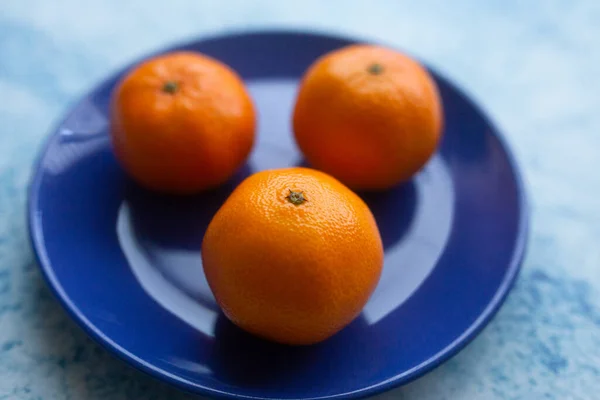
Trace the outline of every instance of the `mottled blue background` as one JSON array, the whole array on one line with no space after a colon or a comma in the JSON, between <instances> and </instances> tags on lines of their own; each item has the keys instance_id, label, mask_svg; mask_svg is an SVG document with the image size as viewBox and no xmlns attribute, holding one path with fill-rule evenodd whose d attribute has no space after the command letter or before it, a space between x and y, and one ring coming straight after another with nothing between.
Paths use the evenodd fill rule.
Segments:
<instances>
[{"instance_id":1,"label":"mottled blue background","mask_svg":"<svg viewBox=\"0 0 600 400\"><path fill-rule=\"evenodd\" d=\"M33 159L50 127L79 96L111 71L149 51L190 37L229 30L265 27L311 28L381 40L408 50L459 83L481 103L506 134L525 172L532 209L531 241L523 270L503 309L478 338L456 357L424 378L379 397L389 399L600 399L600 169L598 165L600 145L600 4L597 0L493 1L464 0L450 1L332 1L310 0L299 1L99 0L0 0L0 399L111 399L186 399L191 398L132 369L94 345L67 317L42 281L28 243L25 222L26 189Z\"/></svg>"}]
</instances>

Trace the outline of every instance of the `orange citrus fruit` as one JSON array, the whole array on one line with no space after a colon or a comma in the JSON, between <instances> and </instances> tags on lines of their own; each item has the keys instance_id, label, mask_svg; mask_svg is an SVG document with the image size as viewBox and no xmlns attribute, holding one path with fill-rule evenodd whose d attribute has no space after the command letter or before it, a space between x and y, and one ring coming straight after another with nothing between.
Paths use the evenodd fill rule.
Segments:
<instances>
[{"instance_id":1,"label":"orange citrus fruit","mask_svg":"<svg viewBox=\"0 0 600 400\"><path fill-rule=\"evenodd\" d=\"M399 52L382 47L370 45L353 45L326 54L310 66L302 80L296 102L293 118L293 125L296 142L311 166L327 172L354 189L386 189L410 178L423 167L435 151L440 138L443 120L442 107L436 84L426 70L418 62Z\"/></svg>"},{"instance_id":2,"label":"orange citrus fruit","mask_svg":"<svg viewBox=\"0 0 600 400\"><path fill-rule=\"evenodd\" d=\"M253 103L240 77L223 63L202 54L190 52L174 52L151 59L137 66L120 81L113 94L111 109L111 136L116 155L126 171L143 186L160 191L176 193L190 193L213 187L227 181L246 160L254 143L255 129L255 112Z\"/></svg>"},{"instance_id":3,"label":"orange citrus fruit","mask_svg":"<svg viewBox=\"0 0 600 400\"><path fill-rule=\"evenodd\" d=\"M202 246L202 258L205 275L217 301L228 318L246 331L277 342L296 345L316 343L330 337L352 321L360 313L378 282L383 264L383 247L376 223L369 209L362 199L334 178L324 173L306 168L290 168L260 172L252 175L239 185L216 214L207 229Z\"/></svg>"}]
</instances>

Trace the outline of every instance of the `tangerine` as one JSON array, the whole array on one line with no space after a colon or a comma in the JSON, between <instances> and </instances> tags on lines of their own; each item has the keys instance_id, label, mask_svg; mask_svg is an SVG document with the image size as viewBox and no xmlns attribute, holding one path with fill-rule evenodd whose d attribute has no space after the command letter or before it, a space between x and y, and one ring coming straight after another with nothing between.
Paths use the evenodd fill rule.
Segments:
<instances>
[{"instance_id":1,"label":"tangerine","mask_svg":"<svg viewBox=\"0 0 600 400\"><path fill-rule=\"evenodd\" d=\"M237 187L212 219L205 234L202 246L202 262L208 283L219 305L230 320L246 331L277 342L294 345L305 345L322 341L336 333L358 316L377 284L381 273L383 261L383 246L374 217L362 199L334 178L322 172L306 168L288 168L260 172L250 176Z\"/></svg>"},{"instance_id":2,"label":"tangerine","mask_svg":"<svg viewBox=\"0 0 600 400\"><path fill-rule=\"evenodd\" d=\"M114 92L111 105L110 130L113 145L117 158L128 173L140 184L154 190L175 193L191 193L214 187L228 180L245 161L253 146L255 134L255 113L254 106L241 78L230 68L221 62L199 53L189 52L173 52L149 60L138 65L119 82Z\"/></svg>"},{"instance_id":3,"label":"tangerine","mask_svg":"<svg viewBox=\"0 0 600 400\"><path fill-rule=\"evenodd\" d=\"M296 101L293 118L293 125L296 142L310 165L334 176L353 189L386 189L407 180L423 167L435 151L440 139L443 120L442 105L435 82L423 66L408 56L387 48L371 45L353 45L325 54L312 64L302 79Z\"/></svg>"}]
</instances>

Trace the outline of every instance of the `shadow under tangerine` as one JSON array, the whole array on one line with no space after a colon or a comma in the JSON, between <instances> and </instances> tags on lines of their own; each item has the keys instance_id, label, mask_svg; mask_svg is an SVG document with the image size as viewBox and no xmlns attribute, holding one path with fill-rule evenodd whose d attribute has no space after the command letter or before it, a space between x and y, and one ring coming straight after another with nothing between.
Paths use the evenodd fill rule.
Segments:
<instances>
[{"instance_id":1,"label":"shadow under tangerine","mask_svg":"<svg viewBox=\"0 0 600 400\"><path fill-rule=\"evenodd\" d=\"M153 192L141 187L131 180L125 192L125 199L130 206L133 225L140 239L146 241L172 249L199 251L206 230L210 222L218 210L233 191L244 179L252 174L251 168L246 164L226 183L212 190L192 195L185 195L177 196Z\"/></svg>"}]
</instances>

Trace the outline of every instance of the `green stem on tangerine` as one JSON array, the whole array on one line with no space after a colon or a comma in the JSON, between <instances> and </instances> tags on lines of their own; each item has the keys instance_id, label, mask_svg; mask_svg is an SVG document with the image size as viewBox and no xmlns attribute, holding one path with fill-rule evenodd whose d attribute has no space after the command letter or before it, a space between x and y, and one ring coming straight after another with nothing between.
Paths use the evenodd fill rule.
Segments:
<instances>
[{"instance_id":1,"label":"green stem on tangerine","mask_svg":"<svg viewBox=\"0 0 600 400\"><path fill-rule=\"evenodd\" d=\"M173 81L167 81L163 86L162 90L166 93L173 94L177 92L179 88L179 84L177 82Z\"/></svg>"},{"instance_id":2,"label":"green stem on tangerine","mask_svg":"<svg viewBox=\"0 0 600 400\"><path fill-rule=\"evenodd\" d=\"M290 189L289 194L286 198L289 202L297 206L302 204L308 200L304 197L304 193L300 191L294 191Z\"/></svg>"},{"instance_id":3,"label":"green stem on tangerine","mask_svg":"<svg viewBox=\"0 0 600 400\"><path fill-rule=\"evenodd\" d=\"M384 69L382 65L377 63L372 63L367 69L368 72L373 75L378 75L382 73Z\"/></svg>"}]
</instances>

